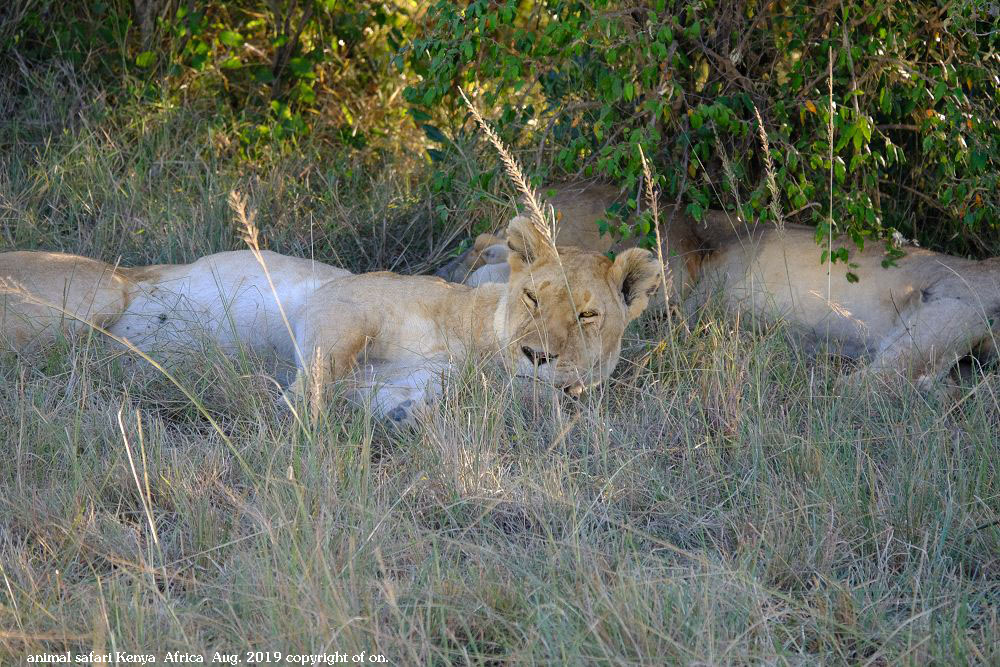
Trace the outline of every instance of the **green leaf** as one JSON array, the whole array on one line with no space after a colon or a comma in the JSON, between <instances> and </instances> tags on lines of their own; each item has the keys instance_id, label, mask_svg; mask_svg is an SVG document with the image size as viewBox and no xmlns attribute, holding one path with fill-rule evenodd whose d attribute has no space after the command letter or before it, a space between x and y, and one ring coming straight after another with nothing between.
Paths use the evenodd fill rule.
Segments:
<instances>
[{"instance_id":1,"label":"green leaf","mask_svg":"<svg viewBox=\"0 0 1000 667\"><path fill-rule=\"evenodd\" d=\"M203 70L207 62L208 58L207 54L203 53L199 53L191 57L189 65L197 71Z\"/></svg>"},{"instance_id":2,"label":"green leaf","mask_svg":"<svg viewBox=\"0 0 1000 667\"><path fill-rule=\"evenodd\" d=\"M846 169L843 160L840 156L836 156L833 163L834 170L834 174L838 183L843 183L846 177Z\"/></svg>"},{"instance_id":3,"label":"green leaf","mask_svg":"<svg viewBox=\"0 0 1000 667\"><path fill-rule=\"evenodd\" d=\"M255 80L261 83L268 84L274 81L275 77L270 67L261 65L262 66L256 66L253 70L253 75Z\"/></svg>"},{"instance_id":4,"label":"green leaf","mask_svg":"<svg viewBox=\"0 0 1000 667\"><path fill-rule=\"evenodd\" d=\"M240 33L230 30L223 30L218 35L219 42L230 47L238 47L242 45L244 41L244 39Z\"/></svg>"},{"instance_id":5,"label":"green leaf","mask_svg":"<svg viewBox=\"0 0 1000 667\"><path fill-rule=\"evenodd\" d=\"M149 68L155 61L155 54L151 51L144 51L136 56L135 63L139 68Z\"/></svg>"},{"instance_id":6,"label":"green leaf","mask_svg":"<svg viewBox=\"0 0 1000 667\"><path fill-rule=\"evenodd\" d=\"M933 98L934 102L939 101L943 96L947 90L947 83L943 81L939 81L936 85L933 92Z\"/></svg>"},{"instance_id":7,"label":"green leaf","mask_svg":"<svg viewBox=\"0 0 1000 667\"><path fill-rule=\"evenodd\" d=\"M294 90L295 96L299 102L310 105L315 103L316 99L316 95L311 84L301 80ZM349 119L349 122L353 123L353 119Z\"/></svg>"},{"instance_id":8,"label":"green leaf","mask_svg":"<svg viewBox=\"0 0 1000 667\"><path fill-rule=\"evenodd\" d=\"M847 127L841 135L835 147L835 152L839 152L853 137L856 131L856 125L852 125Z\"/></svg>"},{"instance_id":9,"label":"green leaf","mask_svg":"<svg viewBox=\"0 0 1000 667\"><path fill-rule=\"evenodd\" d=\"M438 128L429 124L422 124L421 127L428 138L433 141L440 143L446 143L447 139L443 132Z\"/></svg>"},{"instance_id":10,"label":"green leaf","mask_svg":"<svg viewBox=\"0 0 1000 667\"><path fill-rule=\"evenodd\" d=\"M304 58L297 57L290 59L288 65L290 70L298 77L313 77L313 64Z\"/></svg>"},{"instance_id":11,"label":"green leaf","mask_svg":"<svg viewBox=\"0 0 1000 667\"><path fill-rule=\"evenodd\" d=\"M696 221L700 222L703 218L704 210L702 206L698 203L695 202L688 205L687 211Z\"/></svg>"}]
</instances>

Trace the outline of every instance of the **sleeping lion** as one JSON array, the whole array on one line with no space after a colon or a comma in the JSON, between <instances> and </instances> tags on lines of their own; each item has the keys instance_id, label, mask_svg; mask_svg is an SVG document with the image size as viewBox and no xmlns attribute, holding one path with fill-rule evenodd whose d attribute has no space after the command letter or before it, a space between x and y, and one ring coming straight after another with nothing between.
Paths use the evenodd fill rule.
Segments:
<instances>
[{"instance_id":1,"label":"sleeping lion","mask_svg":"<svg viewBox=\"0 0 1000 667\"><path fill-rule=\"evenodd\" d=\"M808 343L829 342L845 355L869 361L845 381L856 382L867 375L905 375L927 389L953 369L957 360L970 354L991 354L1000 325L1000 257L979 262L909 246L894 267L882 268L887 254L873 242L862 250L850 247L850 262L822 263L813 228L791 224L782 228L745 225L723 212L709 211L701 224L671 206L660 212L663 252L672 280L672 301L692 315L712 294L720 297L724 306L769 322L784 321ZM606 186L580 183L555 186L550 202L558 213L557 244L601 252L623 248L599 233L596 223L619 197L617 190ZM437 274L470 285L507 280L506 248L497 236L482 234L471 249Z\"/></svg>"},{"instance_id":2,"label":"sleeping lion","mask_svg":"<svg viewBox=\"0 0 1000 667\"><path fill-rule=\"evenodd\" d=\"M625 326L643 311L658 281L659 265L649 250L629 249L612 261L598 253L576 248L559 249L529 220L518 216L508 226L505 244L509 280L470 288L427 276L405 276L384 272L357 275L316 262L262 251L259 262L251 250L216 253L189 264L122 268L84 257L48 252L11 252L0 254L0 334L20 348L52 339L61 332L94 328L147 354L181 354L206 341L228 352L243 345L294 364L296 372L289 399L306 394L315 405L325 384L348 378L354 399L370 404L375 413L398 422L412 422L441 389L440 378L454 360L473 356L499 358L513 376L532 378L575 395L607 378L617 363Z\"/></svg>"}]
</instances>

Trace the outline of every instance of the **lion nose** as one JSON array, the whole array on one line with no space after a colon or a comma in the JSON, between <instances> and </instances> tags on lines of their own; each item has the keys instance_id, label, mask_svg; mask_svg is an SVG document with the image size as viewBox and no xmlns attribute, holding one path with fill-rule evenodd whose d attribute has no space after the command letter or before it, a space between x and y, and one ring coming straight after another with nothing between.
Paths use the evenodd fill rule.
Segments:
<instances>
[{"instance_id":1,"label":"lion nose","mask_svg":"<svg viewBox=\"0 0 1000 667\"><path fill-rule=\"evenodd\" d=\"M543 365L558 358L558 354L549 354L543 351L537 350L527 346L523 346L521 349L524 355L535 365Z\"/></svg>"}]
</instances>

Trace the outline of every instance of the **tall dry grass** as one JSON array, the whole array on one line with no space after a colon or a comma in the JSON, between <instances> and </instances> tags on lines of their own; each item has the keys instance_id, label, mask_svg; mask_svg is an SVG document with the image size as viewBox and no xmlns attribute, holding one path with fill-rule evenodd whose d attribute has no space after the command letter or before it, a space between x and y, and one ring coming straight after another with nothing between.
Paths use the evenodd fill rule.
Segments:
<instances>
[{"instance_id":1,"label":"tall dry grass","mask_svg":"<svg viewBox=\"0 0 1000 667\"><path fill-rule=\"evenodd\" d=\"M976 375L979 391L950 413L907 387L867 386L843 397L831 391L839 361L804 356L783 330L747 331L725 313L709 309L686 336L649 315L628 331L622 362L612 381L577 404L513 387L497 370L470 365L450 381L431 428L392 432L336 398L319 419L298 424L276 407L264 360L203 351L176 368L176 377L221 427L216 431L187 396L161 374L90 335L30 354L0 347L0 664L20 664L28 653L90 650L235 652L252 649L300 653L382 653L394 664L990 664L1000 659L1000 475L995 434L1000 430L997 376ZM128 263L179 261L240 245L225 199L234 186L249 194L263 239L275 249L360 269L423 269L436 247L471 211L454 202L443 223L418 173L353 171L308 148L246 173L232 162L209 117L184 109L138 118L126 111L87 120L42 142L5 125L0 185L0 236L7 247L61 249ZM506 216L502 208L480 207L482 215Z\"/></svg>"}]
</instances>

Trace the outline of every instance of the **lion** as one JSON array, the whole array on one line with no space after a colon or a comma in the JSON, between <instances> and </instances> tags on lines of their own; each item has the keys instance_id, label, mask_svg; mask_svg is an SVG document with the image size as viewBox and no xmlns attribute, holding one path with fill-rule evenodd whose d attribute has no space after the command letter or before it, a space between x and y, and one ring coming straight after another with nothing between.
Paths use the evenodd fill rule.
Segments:
<instances>
[{"instance_id":1,"label":"lion","mask_svg":"<svg viewBox=\"0 0 1000 667\"><path fill-rule=\"evenodd\" d=\"M146 354L183 354L206 341L229 353L244 345L294 365L295 376L284 396L289 403L307 395L316 408L322 388L333 381L351 380L355 400L368 402L379 417L413 423L441 389L440 380L456 359L472 356L498 358L513 376L537 380L575 396L607 379L618 362L624 330L645 308L656 285L659 264L648 250L629 248L612 261L601 254L578 248L557 248L541 227L519 216L508 224L505 243L509 280L471 287L428 276L406 276L385 272L357 274L314 261L249 250L216 253L189 264L124 268L73 255L25 251L0 254L0 334L21 347L49 341L63 332L92 328Z\"/></svg>"},{"instance_id":2,"label":"lion","mask_svg":"<svg viewBox=\"0 0 1000 667\"><path fill-rule=\"evenodd\" d=\"M862 249L850 248L848 262L823 260L813 229L802 225L750 226L722 211L709 211L699 223L676 207L664 206L660 212L662 252L671 280L671 300L691 317L715 294L728 310L744 312L765 323L785 322L798 339L813 347L823 343L865 363L841 382L855 385L866 377L905 376L929 390L967 355L993 355L1000 317L1000 258L975 261L909 246L902 257L894 258L871 241ZM598 252L618 251L627 246L599 233L597 223L619 196L618 190L602 185L573 183L554 186L550 200L559 217L558 243ZM449 279L475 285L506 280L505 248L498 237L484 233L473 247L438 273Z\"/></svg>"}]
</instances>

